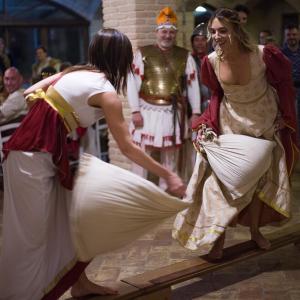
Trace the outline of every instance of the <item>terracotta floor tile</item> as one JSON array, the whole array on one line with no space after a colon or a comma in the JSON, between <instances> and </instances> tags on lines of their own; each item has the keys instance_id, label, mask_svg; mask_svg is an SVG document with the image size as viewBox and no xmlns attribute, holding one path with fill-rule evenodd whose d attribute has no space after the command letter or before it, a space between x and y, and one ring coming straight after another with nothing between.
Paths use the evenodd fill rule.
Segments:
<instances>
[{"instance_id":1,"label":"terracotta floor tile","mask_svg":"<svg viewBox=\"0 0 300 300\"><path fill-rule=\"evenodd\" d=\"M206 300L215 299L238 300L300 300L300 249L290 245L275 251L203 276L174 286L172 290L172 300ZM170 218L157 228L148 233L137 241L120 250L95 258L87 270L88 275L93 281L112 284L116 281L150 270L203 254L208 248L193 252L183 248L171 238L171 231L174 218ZM291 222L285 226L300 222L300 171L293 179L294 184L293 189L293 216ZM249 231L245 228L239 226L228 230L226 245L231 245L249 239ZM278 229L273 227L265 227L262 232L270 232ZM71 298L69 291L60 300ZM0 212L0 225L2 220Z\"/></svg>"}]
</instances>

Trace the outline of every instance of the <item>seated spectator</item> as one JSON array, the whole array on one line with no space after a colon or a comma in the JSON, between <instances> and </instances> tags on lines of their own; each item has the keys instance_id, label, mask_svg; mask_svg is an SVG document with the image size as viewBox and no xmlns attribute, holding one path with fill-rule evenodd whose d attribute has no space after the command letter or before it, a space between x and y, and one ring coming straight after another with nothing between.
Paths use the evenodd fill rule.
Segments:
<instances>
[{"instance_id":1,"label":"seated spectator","mask_svg":"<svg viewBox=\"0 0 300 300\"><path fill-rule=\"evenodd\" d=\"M41 80L42 80L57 73L57 71L54 67L48 66L44 68L41 71L40 81Z\"/></svg>"},{"instance_id":2,"label":"seated spectator","mask_svg":"<svg viewBox=\"0 0 300 300\"><path fill-rule=\"evenodd\" d=\"M56 72L58 72L60 67L60 61L57 59L48 56L46 48L42 46L41 46L37 48L36 49L36 61L32 66L32 82L34 83L40 80L42 69L46 67L50 66L56 69Z\"/></svg>"},{"instance_id":3,"label":"seated spectator","mask_svg":"<svg viewBox=\"0 0 300 300\"><path fill-rule=\"evenodd\" d=\"M23 91L21 88L23 80L22 76L18 70L14 67L10 67L5 71L4 76L4 85L6 92L7 90L8 95L4 102L0 106L0 125L16 119L26 114L27 108L25 100L23 95Z\"/></svg>"}]
</instances>

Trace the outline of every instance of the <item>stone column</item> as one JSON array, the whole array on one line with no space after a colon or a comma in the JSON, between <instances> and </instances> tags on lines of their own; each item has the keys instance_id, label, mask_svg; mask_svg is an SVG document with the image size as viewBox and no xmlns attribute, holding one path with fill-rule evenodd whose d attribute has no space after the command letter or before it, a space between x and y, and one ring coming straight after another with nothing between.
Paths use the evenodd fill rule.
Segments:
<instances>
[{"instance_id":1,"label":"stone column","mask_svg":"<svg viewBox=\"0 0 300 300\"><path fill-rule=\"evenodd\" d=\"M166 6L171 6L176 12L176 0L127 0L126 2L123 0L102 0L103 12L103 26L108 27L115 28L121 31L127 35L131 41L134 49L141 46L153 43L156 39L154 34L156 17L160 10ZM130 168L131 162L121 154L114 140L110 133L109 138L109 154L111 163L122 167L128 169ZM126 98L122 98L123 104L123 113L128 123L130 121L131 115Z\"/></svg>"}]
</instances>

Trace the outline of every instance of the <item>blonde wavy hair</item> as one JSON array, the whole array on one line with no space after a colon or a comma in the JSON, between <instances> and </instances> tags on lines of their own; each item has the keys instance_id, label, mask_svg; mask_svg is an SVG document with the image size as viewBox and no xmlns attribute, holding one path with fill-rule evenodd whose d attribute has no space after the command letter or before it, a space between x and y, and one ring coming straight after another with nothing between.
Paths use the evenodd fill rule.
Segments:
<instances>
[{"instance_id":1,"label":"blonde wavy hair","mask_svg":"<svg viewBox=\"0 0 300 300\"><path fill-rule=\"evenodd\" d=\"M231 9L227 8L218 8L211 17L208 23L208 36L211 41L211 34L210 30L213 20L217 18L219 21L227 27L228 25L231 26L232 32L234 37L240 45L241 49L247 52L253 52L255 49L255 44L252 42L250 37L248 33L240 22L239 17L237 12Z\"/></svg>"}]
</instances>

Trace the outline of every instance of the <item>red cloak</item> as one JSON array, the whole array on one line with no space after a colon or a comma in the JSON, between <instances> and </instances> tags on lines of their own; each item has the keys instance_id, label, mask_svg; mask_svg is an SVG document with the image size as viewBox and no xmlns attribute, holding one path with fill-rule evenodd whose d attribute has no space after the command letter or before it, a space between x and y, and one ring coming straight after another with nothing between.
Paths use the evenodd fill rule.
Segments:
<instances>
[{"instance_id":1,"label":"red cloak","mask_svg":"<svg viewBox=\"0 0 300 300\"><path fill-rule=\"evenodd\" d=\"M298 157L299 151L298 147L297 122L295 107L296 96L294 87L293 86L291 66L290 62L279 49L270 45L264 46L263 55L263 59L266 65L266 78L268 83L275 88L279 98L278 107L286 127L280 130L280 135L285 151L288 172L290 176ZM202 61L201 72L201 76L203 83L209 87L211 91L211 96L210 103L208 107L201 116L194 121L192 125L193 130L197 130L201 124L205 124L213 129L218 134L220 134L219 119L219 114L220 106L224 93L213 68L209 61L208 56L205 56Z\"/></svg>"}]
</instances>

